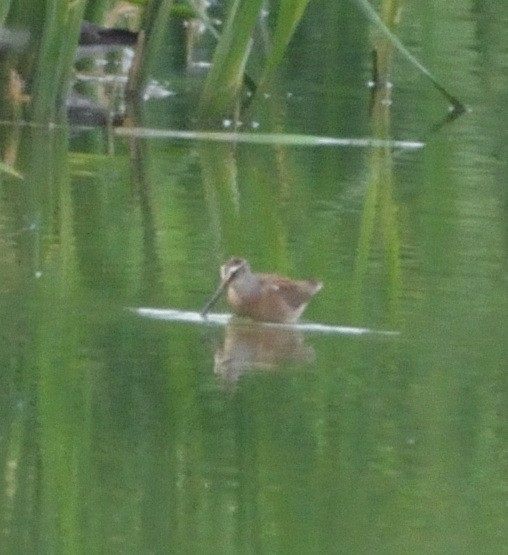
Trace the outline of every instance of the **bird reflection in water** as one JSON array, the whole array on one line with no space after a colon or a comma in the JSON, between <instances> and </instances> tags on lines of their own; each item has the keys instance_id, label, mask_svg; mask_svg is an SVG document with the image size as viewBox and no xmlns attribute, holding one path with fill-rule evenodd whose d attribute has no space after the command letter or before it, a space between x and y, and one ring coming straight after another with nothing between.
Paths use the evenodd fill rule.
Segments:
<instances>
[{"instance_id":1,"label":"bird reflection in water","mask_svg":"<svg viewBox=\"0 0 508 555\"><path fill-rule=\"evenodd\" d=\"M214 373L226 382L236 383L241 376L250 371L263 371L276 369L284 362L288 361L308 363L313 361L315 357L313 348L305 344L303 334L298 330L287 328L270 327L254 323L239 321L233 321L226 327L223 345L216 350L214 360Z\"/></svg>"}]
</instances>

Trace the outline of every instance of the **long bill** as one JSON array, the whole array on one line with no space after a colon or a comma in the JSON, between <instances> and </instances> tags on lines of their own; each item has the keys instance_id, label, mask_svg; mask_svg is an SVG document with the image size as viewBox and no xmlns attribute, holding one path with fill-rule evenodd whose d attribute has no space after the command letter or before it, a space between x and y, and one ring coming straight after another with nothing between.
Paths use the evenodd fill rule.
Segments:
<instances>
[{"instance_id":1,"label":"long bill","mask_svg":"<svg viewBox=\"0 0 508 555\"><path fill-rule=\"evenodd\" d=\"M222 280L220 284L214 293L201 312L201 317L205 317L211 308L214 306L229 283L229 280Z\"/></svg>"}]
</instances>

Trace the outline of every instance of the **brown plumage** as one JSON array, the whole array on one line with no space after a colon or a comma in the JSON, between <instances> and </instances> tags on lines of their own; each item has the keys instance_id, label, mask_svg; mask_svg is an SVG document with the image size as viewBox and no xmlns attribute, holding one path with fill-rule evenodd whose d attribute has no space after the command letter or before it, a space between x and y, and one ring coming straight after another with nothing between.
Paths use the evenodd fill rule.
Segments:
<instances>
[{"instance_id":1,"label":"brown plumage","mask_svg":"<svg viewBox=\"0 0 508 555\"><path fill-rule=\"evenodd\" d=\"M322 283L315 280L293 280L286 277L273 274L254 273L246 259L234 257L221 266L221 282L218 288L203 310L201 315L205 316L218 299L227 286L227 299L235 314L242 316L246 316L254 320L268 322L295 323L304 311L311 298L321 289Z\"/></svg>"}]
</instances>

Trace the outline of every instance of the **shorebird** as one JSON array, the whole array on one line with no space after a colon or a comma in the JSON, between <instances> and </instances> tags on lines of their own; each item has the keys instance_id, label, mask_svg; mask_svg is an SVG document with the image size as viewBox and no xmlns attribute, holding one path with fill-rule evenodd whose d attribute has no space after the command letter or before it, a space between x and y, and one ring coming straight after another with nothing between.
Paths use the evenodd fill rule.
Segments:
<instances>
[{"instance_id":1,"label":"shorebird","mask_svg":"<svg viewBox=\"0 0 508 555\"><path fill-rule=\"evenodd\" d=\"M233 257L220 267L221 283L200 314L204 317L218 300L223 291L227 288L227 299L235 314L248 317L257 321L285 323L295 323L303 313L310 300L322 287L322 282L315 280L293 280L287 277L273 274L254 273L246 259Z\"/></svg>"}]
</instances>

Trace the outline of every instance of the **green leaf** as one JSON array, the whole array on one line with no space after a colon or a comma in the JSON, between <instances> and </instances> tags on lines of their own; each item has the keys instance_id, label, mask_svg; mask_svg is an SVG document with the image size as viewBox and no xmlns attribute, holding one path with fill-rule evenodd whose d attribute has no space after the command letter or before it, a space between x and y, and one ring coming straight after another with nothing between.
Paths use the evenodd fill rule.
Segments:
<instances>
[{"instance_id":1,"label":"green leaf","mask_svg":"<svg viewBox=\"0 0 508 555\"><path fill-rule=\"evenodd\" d=\"M288 45L298 24L303 16L309 0L282 0L279 10L277 23L273 38L273 45L262 76L259 85L259 89L266 83L282 60L286 51Z\"/></svg>"},{"instance_id":2,"label":"green leaf","mask_svg":"<svg viewBox=\"0 0 508 555\"><path fill-rule=\"evenodd\" d=\"M243 81L243 76L246 63L251 47L251 37L263 0L235 0L230 11L224 30L219 40L213 59L211 68L206 80L200 103L200 117L217 117L224 114L231 105L238 94Z\"/></svg>"}]
</instances>

